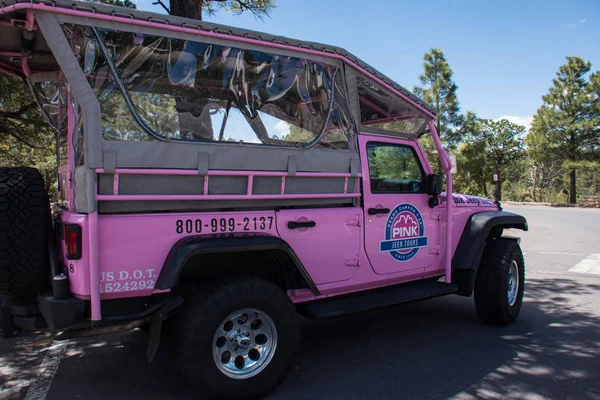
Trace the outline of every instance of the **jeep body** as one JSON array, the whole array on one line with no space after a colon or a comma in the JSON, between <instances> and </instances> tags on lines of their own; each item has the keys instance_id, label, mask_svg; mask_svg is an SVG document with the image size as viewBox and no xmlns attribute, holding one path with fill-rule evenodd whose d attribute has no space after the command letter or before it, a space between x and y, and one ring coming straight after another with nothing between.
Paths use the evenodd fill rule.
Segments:
<instances>
[{"instance_id":1,"label":"jeep body","mask_svg":"<svg viewBox=\"0 0 600 400\"><path fill-rule=\"evenodd\" d=\"M502 236L504 228L528 229L524 217L502 211L498 203L474 196L453 194L450 158L440 145L433 108L343 49L206 23L92 3L60 2L16 2L0 10L0 68L25 79L57 134L59 193L53 216L53 228L48 230L49 255L40 268L51 274L29 293L41 314L30 325L46 324L66 338L125 330L150 324L151 343L157 344L163 322L172 323L182 345L180 359L183 375L202 381L201 392L232 398L231 387L264 376L277 375L293 357L284 340L296 341L284 310L265 311L277 301L315 319L449 294L475 295L478 312L486 322L509 323L517 317L522 301L524 266L517 239ZM224 323L205 323L214 342L204 350L214 356L202 367L221 372L215 376L194 369L193 339L185 324L201 311ZM431 133L445 174L446 192L442 192L442 178L434 173L417 138ZM208 310L224 290L240 293L239 303ZM2 309L5 328L28 319L4 304ZM14 260L0 268L16 269ZM6 289L4 295L24 294ZM271 299L261 303L260 292ZM275 386L275 377L263 389Z\"/></svg>"}]
</instances>

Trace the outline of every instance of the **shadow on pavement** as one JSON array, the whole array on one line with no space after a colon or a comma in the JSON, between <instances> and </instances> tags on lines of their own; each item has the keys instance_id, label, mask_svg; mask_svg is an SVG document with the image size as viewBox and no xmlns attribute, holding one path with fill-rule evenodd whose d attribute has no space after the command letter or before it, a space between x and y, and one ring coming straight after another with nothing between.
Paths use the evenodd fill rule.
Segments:
<instances>
[{"instance_id":1,"label":"shadow on pavement","mask_svg":"<svg viewBox=\"0 0 600 400\"><path fill-rule=\"evenodd\" d=\"M37 375L39 366L53 341L48 332L44 333L23 333L17 337L10 339L0 339L0 400L18 399L23 398L27 392L29 384ZM0 338L3 336L0 329Z\"/></svg>"},{"instance_id":2,"label":"shadow on pavement","mask_svg":"<svg viewBox=\"0 0 600 400\"><path fill-rule=\"evenodd\" d=\"M304 330L304 352L296 371L274 398L353 399L441 399L451 398L470 399L548 398L559 399L600 399L600 316L578 311L576 306L570 305L564 293L576 293L581 296L600 295L600 285L581 286L572 281L553 280L531 280L527 287L527 298L520 317L512 326L504 327L487 326L478 321L471 299L454 297L437 299L311 325Z\"/></svg>"},{"instance_id":3,"label":"shadow on pavement","mask_svg":"<svg viewBox=\"0 0 600 400\"><path fill-rule=\"evenodd\" d=\"M308 321L304 324L302 354L290 376L270 399L509 399L513 398L600 399L600 310L585 303L600 299L600 285L581 285L570 279L529 280L526 292L526 302L517 323L507 327L487 326L478 321L471 298L447 297L318 322ZM195 395L186 389L177 375L173 353L168 342L163 343L153 364L147 366L145 359L147 336L143 331L70 343L47 398L123 399L128 398L161 399L194 399ZM30 357L40 352L33 340L23 342L8 354L0 353L1 371L27 379L32 367ZM567 293L578 294L569 299ZM573 298L582 303L573 304Z\"/></svg>"}]
</instances>

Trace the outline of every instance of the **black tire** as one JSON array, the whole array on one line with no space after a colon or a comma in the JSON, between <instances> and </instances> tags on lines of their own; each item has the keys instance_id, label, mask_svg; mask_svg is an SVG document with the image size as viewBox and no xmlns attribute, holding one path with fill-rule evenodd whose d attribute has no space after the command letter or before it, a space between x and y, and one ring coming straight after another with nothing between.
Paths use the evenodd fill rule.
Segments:
<instances>
[{"instance_id":1,"label":"black tire","mask_svg":"<svg viewBox=\"0 0 600 400\"><path fill-rule=\"evenodd\" d=\"M488 241L478 271L475 284L474 296L476 308L479 318L485 323L497 325L509 325L518 317L522 305L525 283L525 266L522 252L518 243L513 240L500 238ZM514 262L518 269L518 285L514 302L510 304L508 292L509 286L509 272Z\"/></svg>"},{"instance_id":2,"label":"black tire","mask_svg":"<svg viewBox=\"0 0 600 400\"><path fill-rule=\"evenodd\" d=\"M284 291L270 281L251 276L237 276L211 282L199 290L197 294L191 298L183 311L178 317L178 327L176 343L180 371L186 382L204 398L233 399L256 399L264 397L277 387L290 370L298 354L301 339L299 319L295 307ZM243 379L236 379L229 377L219 370L213 357L213 343L217 330L229 315L240 309L255 308L267 314L272 320L276 328L278 338L273 357L263 370L254 376Z\"/></svg>"},{"instance_id":3,"label":"black tire","mask_svg":"<svg viewBox=\"0 0 600 400\"><path fill-rule=\"evenodd\" d=\"M28 296L36 294L42 287L49 271L48 239L50 220L50 206L41 174L34 168L18 167L20 168L0 168L0 295L15 296Z\"/></svg>"}]
</instances>

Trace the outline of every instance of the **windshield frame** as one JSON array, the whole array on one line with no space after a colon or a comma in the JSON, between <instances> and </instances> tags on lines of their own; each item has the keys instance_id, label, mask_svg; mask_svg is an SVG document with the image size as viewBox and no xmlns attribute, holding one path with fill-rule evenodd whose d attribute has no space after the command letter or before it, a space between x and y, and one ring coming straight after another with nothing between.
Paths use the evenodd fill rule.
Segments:
<instances>
[{"instance_id":1,"label":"windshield frame","mask_svg":"<svg viewBox=\"0 0 600 400\"><path fill-rule=\"evenodd\" d=\"M373 133L377 134L410 139L415 139L422 135L430 120L430 118L408 102L397 97L386 88L366 76L356 76L356 83L360 124L359 128L361 132ZM415 126L411 131L398 129L396 130L381 125L391 124L404 121L420 121L420 124ZM370 109L376 114L382 117L370 120L362 120L364 109ZM404 108L398 114L392 115L395 111L388 108L391 107L399 107Z\"/></svg>"}]
</instances>

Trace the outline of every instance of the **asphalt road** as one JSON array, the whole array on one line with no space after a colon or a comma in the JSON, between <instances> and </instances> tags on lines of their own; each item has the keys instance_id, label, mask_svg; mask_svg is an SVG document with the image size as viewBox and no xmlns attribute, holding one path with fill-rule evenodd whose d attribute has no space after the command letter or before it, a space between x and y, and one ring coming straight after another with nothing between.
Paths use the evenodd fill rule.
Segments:
<instances>
[{"instance_id":1,"label":"asphalt road","mask_svg":"<svg viewBox=\"0 0 600 400\"><path fill-rule=\"evenodd\" d=\"M504 208L527 216L531 229L528 233L512 232L521 237L527 268L526 299L519 319L512 326L499 328L484 325L478 320L471 298L451 296L319 322L305 322L303 330L302 354L289 377L269 399L600 399L600 210L522 206ZM141 331L101 338L72 341L65 345L54 345L47 334L37 333L0 341L0 398L95 399L194 399L194 395L185 388L175 372L173 354L167 342L162 345L152 365L145 363L146 334Z\"/></svg>"}]
</instances>

